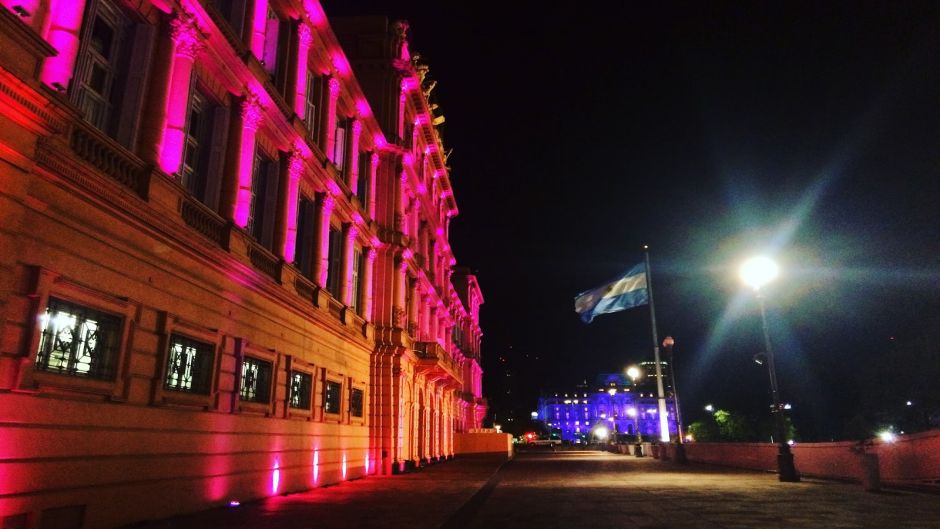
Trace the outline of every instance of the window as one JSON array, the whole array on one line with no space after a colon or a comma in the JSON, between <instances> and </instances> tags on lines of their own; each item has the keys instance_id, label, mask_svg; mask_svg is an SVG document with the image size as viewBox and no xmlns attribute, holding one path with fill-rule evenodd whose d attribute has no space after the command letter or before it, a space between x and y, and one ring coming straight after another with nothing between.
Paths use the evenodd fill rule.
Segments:
<instances>
[{"instance_id":1,"label":"window","mask_svg":"<svg viewBox=\"0 0 940 529\"><path fill-rule=\"evenodd\" d=\"M170 345L164 389L201 394L210 394L213 368L214 346L174 334L170 337Z\"/></svg>"},{"instance_id":2,"label":"window","mask_svg":"<svg viewBox=\"0 0 940 529\"><path fill-rule=\"evenodd\" d=\"M338 171L342 173L345 171L347 146L348 119L337 116L334 138L334 150L332 160Z\"/></svg>"},{"instance_id":3,"label":"window","mask_svg":"<svg viewBox=\"0 0 940 529\"><path fill-rule=\"evenodd\" d=\"M351 295L350 306L355 313L361 315L361 310L362 283L363 253L361 248L355 247L353 254L351 284Z\"/></svg>"},{"instance_id":4,"label":"window","mask_svg":"<svg viewBox=\"0 0 940 529\"><path fill-rule=\"evenodd\" d=\"M213 209L217 209L222 175L225 145L227 137L229 113L226 108L213 104L210 99L198 89L194 87L191 93L185 140L185 149L180 174L183 185L196 199Z\"/></svg>"},{"instance_id":5,"label":"window","mask_svg":"<svg viewBox=\"0 0 940 529\"><path fill-rule=\"evenodd\" d=\"M246 229L250 235L264 247L273 251L274 241L274 229L277 199L279 165L276 161L257 151L255 159L252 183L252 195L248 221Z\"/></svg>"},{"instance_id":6,"label":"window","mask_svg":"<svg viewBox=\"0 0 940 529\"><path fill-rule=\"evenodd\" d=\"M126 147L132 146L135 138L144 84L153 40L154 28L147 24L133 24L117 7L107 0L92 0L88 2L80 38L80 44L69 94L87 122L118 141Z\"/></svg>"},{"instance_id":7,"label":"window","mask_svg":"<svg viewBox=\"0 0 940 529\"><path fill-rule=\"evenodd\" d=\"M243 361L242 366L239 393L240 398L243 402L268 403L270 398L272 364L252 357L246 357Z\"/></svg>"},{"instance_id":8,"label":"window","mask_svg":"<svg viewBox=\"0 0 940 529\"><path fill-rule=\"evenodd\" d=\"M360 203L364 208L368 206L368 202L371 191L369 188L371 172L371 164L372 152L363 152L359 154L359 170L357 178L357 196Z\"/></svg>"},{"instance_id":9,"label":"window","mask_svg":"<svg viewBox=\"0 0 940 529\"><path fill-rule=\"evenodd\" d=\"M329 243L328 254L329 258L327 274L327 289L335 299L341 299L342 280L341 273L341 269L343 249L343 240L342 231L331 226L329 232Z\"/></svg>"},{"instance_id":10,"label":"window","mask_svg":"<svg viewBox=\"0 0 940 529\"><path fill-rule=\"evenodd\" d=\"M216 0L216 4L217 8L231 27L237 37L241 38L244 24L245 14L246 0Z\"/></svg>"},{"instance_id":11,"label":"window","mask_svg":"<svg viewBox=\"0 0 940 529\"><path fill-rule=\"evenodd\" d=\"M353 388L351 392L350 397L350 414L354 417L363 417L363 401L364 393L362 389L357 389Z\"/></svg>"},{"instance_id":12,"label":"window","mask_svg":"<svg viewBox=\"0 0 940 529\"><path fill-rule=\"evenodd\" d=\"M319 139L320 131L320 115L323 98L324 88L324 79L308 69L307 76L306 96L304 118L305 125L309 135L315 142Z\"/></svg>"},{"instance_id":13,"label":"window","mask_svg":"<svg viewBox=\"0 0 940 529\"><path fill-rule=\"evenodd\" d=\"M41 339L36 358L36 367L41 370L76 376L107 380L114 380L119 350L120 331L122 323L122 318L50 297L45 311L41 317Z\"/></svg>"},{"instance_id":14,"label":"window","mask_svg":"<svg viewBox=\"0 0 940 529\"><path fill-rule=\"evenodd\" d=\"M292 371L290 381L290 408L309 410L311 405L312 376L306 373L296 371Z\"/></svg>"},{"instance_id":15,"label":"window","mask_svg":"<svg viewBox=\"0 0 940 529\"><path fill-rule=\"evenodd\" d=\"M327 380L325 384L324 389L324 411L327 413L336 414L340 413L342 383Z\"/></svg>"},{"instance_id":16,"label":"window","mask_svg":"<svg viewBox=\"0 0 940 529\"><path fill-rule=\"evenodd\" d=\"M315 236L316 208L314 201L301 195L298 205L298 223L296 243L295 262L302 275L309 278L313 277L314 244Z\"/></svg>"}]
</instances>

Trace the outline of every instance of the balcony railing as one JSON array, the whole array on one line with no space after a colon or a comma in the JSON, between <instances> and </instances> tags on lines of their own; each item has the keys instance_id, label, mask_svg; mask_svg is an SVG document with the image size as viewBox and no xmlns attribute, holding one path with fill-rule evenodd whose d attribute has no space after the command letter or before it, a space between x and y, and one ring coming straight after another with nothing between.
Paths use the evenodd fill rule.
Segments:
<instances>
[{"instance_id":1,"label":"balcony railing","mask_svg":"<svg viewBox=\"0 0 940 529\"><path fill-rule=\"evenodd\" d=\"M77 122L73 125L69 138L69 147L78 157L91 165L104 174L122 184L133 191L142 198L146 198L148 190L150 173L145 164L115 141L84 122Z\"/></svg>"},{"instance_id":2,"label":"balcony railing","mask_svg":"<svg viewBox=\"0 0 940 529\"><path fill-rule=\"evenodd\" d=\"M272 253L255 242L249 243L248 252L249 260L255 267L279 283L281 280L281 261Z\"/></svg>"},{"instance_id":3,"label":"balcony railing","mask_svg":"<svg viewBox=\"0 0 940 529\"><path fill-rule=\"evenodd\" d=\"M226 221L210 209L196 200L189 197L183 197L180 201L180 214L186 224L205 236L220 246L224 246Z\"/></svg>"},{"instance_id":4,"label":"balcony railing","mask_svg":"<svg viewBox=\"0 0 940 529\"><path fill-rule=\"evenodd\" d=\"M415 342L413 347L418 358L428 361L432 361L449 375L459 381L461 380L459 364L453 358L438 342Z\"/></svg>"}]
</instances>

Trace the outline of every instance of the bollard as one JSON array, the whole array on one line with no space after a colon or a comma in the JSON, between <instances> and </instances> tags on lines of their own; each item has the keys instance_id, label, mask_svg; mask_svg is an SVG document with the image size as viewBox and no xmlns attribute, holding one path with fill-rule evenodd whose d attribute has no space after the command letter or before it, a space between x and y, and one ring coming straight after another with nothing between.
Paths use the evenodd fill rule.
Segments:
<instances>
[{"instance_id":1,"label":"bollard","mask_svg":"<svg viewBox=\"0 0 940 529\"><path fill-rule=\"evenodd\" d=\"M865 452L860 455L862 470L862 484L865 491L872 492L876 492L880 490L880 480L879 459L878 454Z\"/></svg>"}]
</instances>

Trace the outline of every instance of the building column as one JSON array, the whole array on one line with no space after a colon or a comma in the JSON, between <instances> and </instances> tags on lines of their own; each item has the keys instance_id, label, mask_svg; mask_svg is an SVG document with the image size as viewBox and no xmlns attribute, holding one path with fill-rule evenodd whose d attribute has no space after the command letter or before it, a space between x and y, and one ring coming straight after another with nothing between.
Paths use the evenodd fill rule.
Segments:
<instances>
[{"instance_id":1,"label":"building column","mask_svg":"<svg viewBox=\"0 0 940 529\"><path fill-rule=\"evenodd\" d=\"M375 218L376 202L376 181L378 166L380 162L380 157L378 153L374 152L371 155L369 170L370 168L369 183L369 193L367 199L367 208L370 220Z\"/></svg>"},{"instance_id":2,"label":"building column","mask_svg":"<svg viewBox=\"0 0 940 529\"><path fill-rule=\"evenodd\" d=\"M241 228L245 228L249 220L252 196L252 183L255 152L255 137L263 116L263 110L256 95L248 91L242 105L241 115L242 119L241 136L239 150L238 166L236 172L238 181L233 216L234 223Z\"/></svg>"},{"instance_id":3,"label":"building column","mask_svg":"<svg viewBox=\"0 0 940 529\"><path fill-rule=\"evenodd\" d=\"M329 79L328 84L328 102L326 110L325 122L326 126L325 134L321 136L325 138L325 144L324 149L327 159L335 163L334 157L335 149L336 108L340 90L340 81L334 76Z\"/></svg>"},{"instance_id":4,"label":"building column","mask_svg":"<svg viewBox=\"0 0 940 529\"><path fill-rule=\"evenodd\" d=\"M358 161L359 153L359 142L362 130L362 123L358 118L352 121L350 129L350 147L346 153L347 161L346 165L348 177L347 183L352 195L357 195L358 181L359 165Z\"/></svg>"},{"instance_id":5,"label":"building column","mask_svg":"<svg viewBox=\"0 0 940 529\"><path fill-rule=\"evenodd\" d=\"M350 223L344 225L343 251L343 255L341 263L341 275L343 283L341 293L341 302L346 306L352 305L352 293L353 289L352 276L355 244L358 233L357 227Z\"/></svg>"},{"instance_id":6,"label":"building column","mask_svg":"<svg viewBox=\"0 0 940 529\"><path fill-rule=\"evenodd\" d=\"M159 165L164 172L171 175L179 172L186 140L187 112L190 98L192 73L195 57L205 46L198 28L192 16L188 13L181 11L171 23L171 37L173 44L173 51L170 69L170 76L166 98L162 140L160 148Z\"/></svg>"},{"instance_id":7,"label":"building column","mask_svg":"<svg viewBox=\"0 0 940 529\"><path fill-rule=\"evenodd\" d=\"M42 82L59 91L64 92L68 89L73 74L80 43L79 35L85 10L85 0L52 0L50 3L48 19L45 32L45 40L57 50L57 55L46 58L43 64L40 78Z\"/></svg>"},{"instance_id":8,"label":"building column","mask_svg":"<svg viewBox=\"0 0 940 529\"><path fill-rule=\"evenodd\" d=\"M373 288L373 278L375 263L378 254L374 248L368 248L366 251L366 260L363 272L363 288L365 292L363 312L363 318L370 322L374 320L373 313L373 303L374 299Z\"/></svg>"},{"instance_id":9,"label":"building column","mask_svg":"<svg viewBox=\"0 0 940 529\"><path fill-rule=\"evenodd\" d=\"M254 0L254 9L250 21L251 29L250 50L259 61L263 58L264 54L267 23L268 0Z\"/></svg>"},{"instance_id":10,"label":"building column","mask_svg":"<svg viewBox=\"0 0 940 529\"><path fill-rule=\"evenodd\" d=\"M320 288L326 288L327 284L329 261L329 241L330 221L333 208L335 204L335 199L328 193L318 193L317 215L316 219L317 231L316 253L313 265L314 269L313 275L317 283Z\"/></svg>"},{"instance_id":11,"label":"building column","mask_svg":"<svg viewBox=\"0 0 940 529\"><path fill-rule=\"evenodd\" d=\"M286 201L282 210L286 212L286 221L282 256L286 262L293 263L296 255L296 243L298 223L299 191L299 181L303 173L304 165L303 153L298 149L293 149L288 164L288 175Z\"/></svg>"},{"instance_id":12,"label":"building column","mask_svg":"<svg viewBox=\"0 0 940 529\"><path fill-rule=\"evenodd\" d=\"M294 111L302 120L305 116L306 108L308 73L308 64L309 50L313 42L313 36L309 28L301 21L298 30L298 47L296 61L294 68L296 72L295 78L296 80L294 94Z\"/></svg>"}]
</instances>

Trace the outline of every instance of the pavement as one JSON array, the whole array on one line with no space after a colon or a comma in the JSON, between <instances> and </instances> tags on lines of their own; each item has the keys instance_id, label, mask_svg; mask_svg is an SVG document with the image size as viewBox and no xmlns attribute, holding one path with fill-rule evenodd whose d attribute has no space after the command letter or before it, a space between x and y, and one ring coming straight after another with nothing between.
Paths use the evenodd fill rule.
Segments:
<instances>
[{"instance_id":1,"label":"pavement","mask_svg":"<svg viewBox=\"0 0 940 529\"><path fill-rule=\"evenodd\" d=\"M579 528L656 529L815 528L852 529L940 529L940 496L919 492L887 490L876 493L866 492L857 484L808 479L798 483L779 483L776 475L695 464L684 466L672 462L592 451L545 451L522 452L508 464L492 458L460 458L404 475L366 478L296 494L274 497L233 508L222 508L135 526L144 529L295 529L370 528L405 529Z\"/></svg>"}]
</instances>

